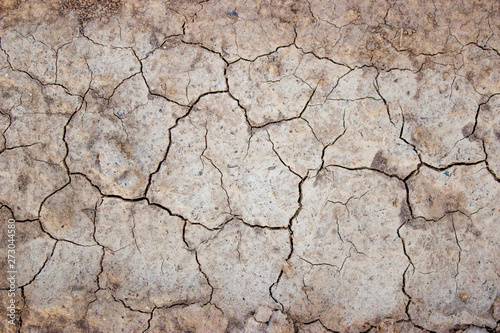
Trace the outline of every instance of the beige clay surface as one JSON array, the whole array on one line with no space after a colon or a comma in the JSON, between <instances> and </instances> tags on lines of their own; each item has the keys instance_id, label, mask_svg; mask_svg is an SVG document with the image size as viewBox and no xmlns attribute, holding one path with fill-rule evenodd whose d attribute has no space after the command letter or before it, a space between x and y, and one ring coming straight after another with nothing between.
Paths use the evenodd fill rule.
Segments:
<instances>
[{"instance_id":1,"label":"beige clay surface","mask_svg":"<svg viewBox=\"0 0 500 333\"><path fill-rule=\"evenodd\" d=\"M496 0L248 0L0 0L0 233L1 237L0 332L144 332L193 332L206 333L441 332L483 333L500 331L500 3ZM7 251L8 219L16 220L16 295L9 295ZM15 322L7 323L9 300L15 299Z\"/></svg>"}]
</instances>

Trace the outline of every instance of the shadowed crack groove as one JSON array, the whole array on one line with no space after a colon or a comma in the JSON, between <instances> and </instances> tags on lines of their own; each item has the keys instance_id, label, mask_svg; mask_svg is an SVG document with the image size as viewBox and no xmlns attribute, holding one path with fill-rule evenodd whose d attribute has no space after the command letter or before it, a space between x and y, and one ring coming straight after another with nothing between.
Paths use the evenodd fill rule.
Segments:
<instances>
[{"instance_id":1,"label":"shadowed crack groove","mask_svg":"<svg viewBox=\"0 0 500 333\"><path fill-rule=\"evenodd\" d=\"M412 320L409 310L412 300L412 298L408 293L406 289L406 274L408 270L413 264L410 262L404 271L402 277L402 287L401 289L404 295L406 296L408 300L405 307L405 313L409 321L410 320L411 321ZM404 245L404 242L402 238L401 238L402 241ZM406 254L405 252L405 255L408 255ZM407 256L408 258L409 260L409 257Z\"/></svg>"},{"instance_id":2,"label":"shadowed crack groove","mask_svg":"<svg viewBox=\"0 0 500 333\"><path fill-rule=\"evenodd\" d=\"M150 329L151 325L151 321L152 321L154 316L154 312L157 308L155 306L151 312L147 322L147 326L146 329L141 333L145 333Z\"/></svg>"},{"instance_id":3,"label":"shadowed crack groove","mask_svg":"<svg viewBox=\"0 0 500 333\"><path fill-rule=\"evenodd\" d=\"M309 325L313 324L317 322L321 325L321 327L327 331L327 332L331 332L338 333L335 331L330 329L326 326L324 325L320 319L315 319L315 320L308 322L302 324L305 325Z\"/></svg>"},{"instance_id":4,"label":"shadowed crack groove","mask_svg":"<svg viewBox=\"0 0 500 333\"><path fill-rule=\"evenodd\" d=\"M459 268L461 259L462 249L462 248L459 241L456 229L454 219L452 214L451 216L452 226L453 228L455 240L459 250L457 263L456 264L456 268L455 281L459 273ZM456 280L456 290L458 290L458 283Z\"/></svg>"},{"instance_id":5,"label":"shadowed crack groove","mask_svg":"<svg viewBox=\"0 0 500 333\"><path fill-rule=\"evenodd\" d=\"M454 162L449 164L442 167L437 167L429 164L425 162L422 162L422 165L427 167L435 171L445 171L445 170L455 166L468 166L477 165L482 163L486 163L486 159L484 159L482 160L470 162Z\"/></svg>"},{"instance_id":6,"label":"shadowed crack groove","mask_svg":"<svg viewBox=\"0 0 500 333\"><path fill-rule=\"evenodd\" d=\"M64 143L66 151L63 159L63 163L66 170L67 170L68 176L71 180L70 174L70 170L67 163L67 159L69 154L69 146L67 140L67 135L68 127L70 124L73 118L84 106L84 104L86 109L86 103L85 99L91 88L92 81L93 79L93 75L91 75L91 79L89 83L89 85L83 96L80 96L81 100L80 104L68 119L64 127L63 128L63 135L62 139Z\"/></svg>"},{"instance_id":7,"label":"shadowed crack groove","mask_svg":"<svg viewBox=\"0 0 500 333\"><path fill-rule=\"evenodd\" d=\"M379 95L383 102L385 106L388 117L391 124L395 127L396 127L396 125L393 121L391 115L389 105L386 99L381 95L378 79L381 71L377 70L377 74L375 78L375 82L373 84L374 87L378 95Z\"/></svg>"},{"instance_id":8,"label":"shadowed crack groove","mask_svg":"<svg viewBox=\"0 0 500 333\"><path fill-rule=\"evenodd\" d=\"M277 151L276 151L274 143L272 140L268 130L266 129L265 128L268 138L269 142L270 141L272 148L273 151L283 165L292 173L301 179L304 177L302 177L288 165L285 163Z\"/></svg>"},{"instance_id":9,"label":"shadowed crack groove","mask_svg":"<svg viewBox=\"0 0 500 333\"><path fill-rule=\"evenodd\" d=\"M198 250L194 250L193 252L194 252L195 259L197 263L199 271L200 271L205 278L207 282L207 283L211 290L210 294L209 299L206 303L203 304L204 306L208 304L212 304L213 294L215 289L210 282L208 275L203 271L201 263L199 262L198 255Z\"/></svg>"},{"instance_id":10,"label":"shadowed crack groove","mask_svg":"<svg viewBox=\"0 0 500 333\"><path fill-rule=\"evenodd\" d=\"M294 250L293 233L293 220L296 219L302 209L302 197L303 199L302 188L303 184L307 177L301 178L299 175L300 181L298 187L299 194L298 201L298 206L295 212L289 221L287 229L289 233L290 251L286 259L286 261L290 260ZM272 283L269 287L269 292L270 296L276 303L280 305L282 313L285 310L284 306L278 299L274 297L273 292L273 288L276 289L282 277L284 272L282 268L275 282ZM274 145L273 148L274 151Z\"/></svg>"},{"instance_id":11,"label":"shadowed crack groove","mask_svg":"<svg viewBox=\"0 0 500 333\"><path fill-rule=\"evenodd\" d=\"M405 241L400 232L401 228L407 224L411 219L415 218L414 215L413 210L411 206L410 199L410 194L409 187L406 181L417 172L418 172L419 168L411 172L410 175L402 181L404 185L405 189L406 198L404 203L409 212L410 216L399 226L397 230L397 234L401 242L404 255L406 256L409 263L403 273L402 278L402 289L401 287L403 293L408 299L407 303L405 307L405 313L408 319L408 320L412 321L411 314L410 316L409 310L410 304L411 306L412 299L411 295L407 292L406 287L406 275L410 266L415 273L415 267L409 254L408 254Z\"/></svg>"},{"instance_id":12,"label":"shadowed crack groove","mask_svg":"<svg viewBox=\"0 0 500 333\"><path fill-rule=\"evenodd\" d=\"M486 168L488 171L496 181L500 183L500 178L492 169L489 163L488 158L489 157L485 147L484 140L482 140L482 143L483 151L485 155L485 159L484 161L486 165Z\"/></svg>"},{"instance_id":13,"label":"shadowed crack groove","mask_svg":"<svg viewBox=\"0 0 500 333\"><path fill-rule=\"evenodd\" d=\"M317 173L318 173L325 168L324 164L325 164L324 156L325 156L326 149L330 146L332 146L346 133L347 129L345 125L345 117L346 113L344 108L343 113L343 132L334 139L331 143L324 145L322 151L321 156L321 160L322 162L320 166L317 171Z\"/></svg>"},{"instance_id":14,"label":"shadowed crack groove","mask_svg":"<svg viewBox=\"0 0 500 333\"><path fill-rule=\"evenodd\" d=\"M342 165L333 164L329 164L324 167L324 168L333 167L341 168L346 170L355 171L368 170L376 172L390 178L395 178L401 181L404 181L396 174L388 173L382 170L374 168L362 166L360 167L349 167Z\"/></svg>"},{"instance_id":15,"label":"shadowed crack groove","mask_svg":"<svg viewBox=\"0 0 500 333\"><path fill-rule=\"evenodd\" d=\"M120 303L127 309L134 312L137 312L145 314L149 314L153 312L157 307L155 305L151 311L145 311L138 309L134 309L130 306L125 303L122 299L116 298L112 291L110 294L114 301L118 303Z\"/></svg>"},{"instance_id":16,"label":"shadowed crack groove","mask_svg":"<svg viewBox=\"0 0 500 333\"><path fill-rule=\"evenodd\" d=\"M104 246L100 245L102 252L102 254L99 263L100 267L100 271L98 273L96 277L96 281L97 287L96 291L94 291L94 295L95 294L101 289L100 286L100 280L101 276L104 271L103 261L104 261L105 254L105 250L106 250Z\"/></svg>"},{"instance_id":17,"label":"shadowed crack groove","mask_svg":"<svg viewBox=\"0 0 500 333\"><path fill-rule=\"evenodd\" d=\"M224 186L223 178L224 176L223 172L219 169L213 161L212 159L205 155L205 153L208 147L207 137L208 135L208 128L206 122L205 124L205 135L204 137L205 145L204 149L201 154L200 157L201 162L203 163L202 157L209 161L212 166L217 170L220 176L220 185L225 194L226 200L229 209L229 213L232 217L234 215L232 211L229 194L228 193ZM226 220L224 223L227 222Z\"/></svg>"},{"instance_id":18,"label":"shadowed crack groove","mask_svg":"<svg viewBox=\"0 0 500 333\"><path fill-rule=\"evenodd\" d=\"M19 314L19 328L17 332L18 333L19 333L22 331L23 323L22 316L26 307L26 298L24 288L23 286L19 287L19 288L21 291L21 296L23 300L23 307L20 313Z\"/></svg>"}]
</instances>

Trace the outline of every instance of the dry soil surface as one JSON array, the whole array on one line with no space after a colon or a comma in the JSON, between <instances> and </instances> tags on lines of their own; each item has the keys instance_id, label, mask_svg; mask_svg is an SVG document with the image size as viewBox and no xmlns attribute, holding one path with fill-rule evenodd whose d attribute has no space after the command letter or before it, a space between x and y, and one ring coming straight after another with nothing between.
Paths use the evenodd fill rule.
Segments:
<instances>
[{"instance_id":1,"label":"dry soil surface","mask_svg":"<svg viewBox=\"0 0 500 333\"><path fill-rule=\"evenodd\" d=\"M0 331L5 332L318 332L497 332L500 320L500 3L496 0L327 0L208 0L136 1L114 0L0 0L0 221L1 231ZM15 226L15 266L7 260L9 232ZM8 322L8 303L15 299L15 321ZM16 269L14 298L7 274Z\"/></svg>"}]
</instances>

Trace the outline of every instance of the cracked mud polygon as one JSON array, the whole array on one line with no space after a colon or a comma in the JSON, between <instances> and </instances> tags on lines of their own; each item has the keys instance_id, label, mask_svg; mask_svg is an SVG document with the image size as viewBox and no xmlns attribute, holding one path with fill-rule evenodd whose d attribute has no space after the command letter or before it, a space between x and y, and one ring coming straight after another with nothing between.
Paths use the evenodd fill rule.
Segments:
<instances>
[{"instance_id":1,"label":"cracked mud polygon","mask_svg":"<svg viewBox=\"0 0 500 333\"><path fill-rule=\"evenodd\" d=\"M476 1L318 0L241 1L3 0L0 4L0 198L2 263L0 331L5 332L348 332L497 332L500 327L500 2L493 0ZM16 227L16 287L12 295L7 257L11 224ZM9 322L9 302L15 300L15 320Z\"/></svg>"}]
</instances>

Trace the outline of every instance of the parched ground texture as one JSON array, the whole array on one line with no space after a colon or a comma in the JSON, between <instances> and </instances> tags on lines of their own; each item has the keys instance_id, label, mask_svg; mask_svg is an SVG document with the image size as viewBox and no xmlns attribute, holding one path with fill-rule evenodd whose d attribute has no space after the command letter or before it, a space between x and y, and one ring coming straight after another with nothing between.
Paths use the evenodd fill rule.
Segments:
<instances>
[{"instance_id":1,"label":"parched ground texture","mask_svg":"<svg viewBox=\"0 0 500 333\"><path fill-rule=\"evenodd\" d=\"M2 314L1 332L388 332L497 332L500 328L500 5L497 0L353 0L145 1L1 0L0 13L0 197L2 272L7 272L7 221L14 217L17 231L17 316L14 328ZM0 282L1 313L7 313L9 282L4 277Z\"/></svg>"}]
</instances>

